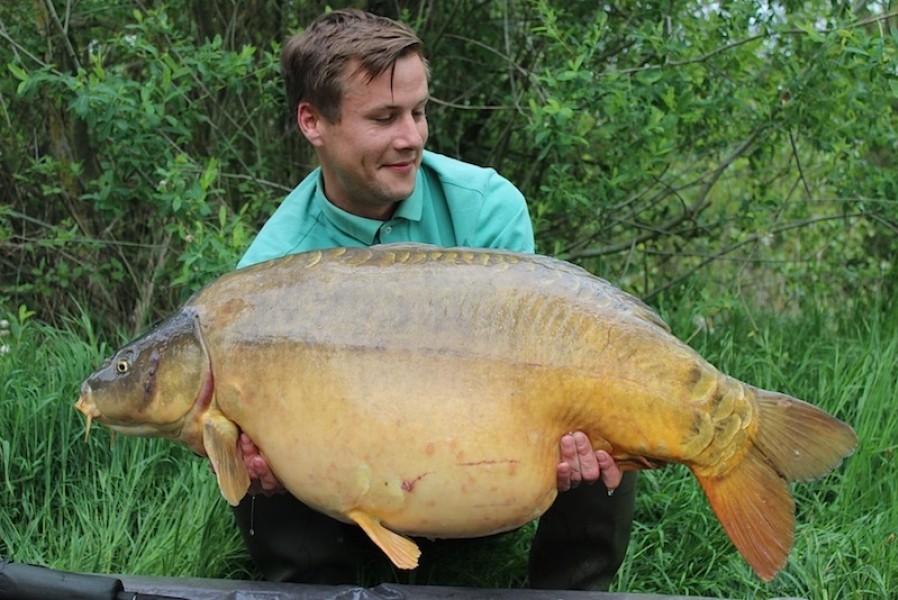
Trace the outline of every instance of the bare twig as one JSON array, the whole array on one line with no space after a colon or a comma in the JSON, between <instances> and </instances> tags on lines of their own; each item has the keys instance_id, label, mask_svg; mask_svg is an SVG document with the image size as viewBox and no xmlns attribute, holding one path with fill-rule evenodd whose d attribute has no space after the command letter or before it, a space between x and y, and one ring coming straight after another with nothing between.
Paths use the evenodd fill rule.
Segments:
<instances>
[{"instance_id":1,"label":"bare twig","mask_svg":"<svg viewBox=\"0 0 898 600\"><path fill-rule=\"evenodd\" d=\"M644 295L643 299L648 301L685 280L709 264L716 261L746 245L756 243L766 236L780 233L794 229L799 229L823 222L837 220L848 220L869 216L863 212L815 217L783 224L783 225L765 231L761 233L757 233L730 245L713 254L709 255L703 260L684 273L649 292Z\"/></svg>"},{"instance_id":2,"label":"bare twig","mask_svg":"<svg viewBox=\"0 0 898 600\"><path fill-rule=\"evenodd\" d=\"M511 68L517 71L522 75L528 77L532 74L528 70L518 64L509 56L501 52L495 48L478 40L462 36L454 35L449 35L446 37L456 39L482 48L499 57Z\"/></svg>"},{"instance_id":3,"label":"bare twig","mask_svg":"<svg viewBox=\"0 0 898 600\"><path fill-rule=\"evenodd\" d=\"M472 110L477 111L481 110L500 111L515 110L517 107L505 105L467 105L455 103L450 101L444 100L431 96L428 100L438 105L461 110Z\"/></svg>"},{"instance_id":4,"label":"bare twig","mask_svg":"<svg viewBox=\"0 0 898 600\"><path fill-rule=\"evenodd\" d=\"M792 151L799 174L799 178L803 185L807 196L809 199L813 197L810 187L805 176L796 142L791 127L788 130L788 135Z\"/></svg>"},{"instance_id":5,"label":"bare twig","mask_svg":"<svg viewBox=\"0 0 898 600\"><path fill-rule=\"evenodd\" d=\"M40 58L32 53L25 47L20 44L9 34L5 25L0 18L0 37L7 41L13 49L14 52L26 56L41 67L46 68L50 66L50 65ZM56 75L61 76L62 72L56 69L52 69L52 72Z\"/></svg>"},{"instance_id":6,"label":"bare twig","mask_svg":"<svg viewBox=\"0 0 898 600\"><path fill-rule=\"evenodd\" d=\"M678 225L693 218L707 207L709 203L710 193L716 183L728 167L747 151L762 132L768 127L770 123L765 123L757 128L732 151L710 174L698 193L695 201L689 206L683 209L678 215L630 240L611 245L598 248L589 248L573 253L569 258L573 260L598 256L620 252L632 247L637 244L653 239L664 233L672 230Z\"/></svg>"},{"instance_id":7,"label":"bare twig","mask_svg":"<svg viewBox=\"0 0 898 600\"><path fill-rule=\"evenodd\" d=\"M786 29L784 30L772 31L754 35L723 45L697 57L678 61L665 60L662 64L649 64L631 68L607 72L598 75L611 74L616 75L634 73L666 67L676 67L705 62L716 55L724 53L734 48L757 41L770 38L789 35L808 35L808 31L801 29ZM863 19L846 26L845 29L852 29L861 28L874 23L884 22L891 18L898 16L898 10L888 12ZM818 29L817 34L829 34L838 30L833 28L831 29Z\"/></svg>"},{"instance_id":8,"label":"bare twig","mask_svg":"<svg viewBox=\"0 0 898 600\"><path fill-rule=\"evenodd\" d=\"M65 27L59 18L52 0L44 0L44 4L52 21L57 28L58 29L70 58L72 60L75 67L80 70L80 62L74 48L71 43L66 26Z\"/></svg>"},{"instance_id":9,"label":"bare twig","mask_svg":"<svg viewBox=\"0 0 898 600\"><path fill-rule=\"evenodd\" d=\"M898 235L898 223L892 220L886 218L874 212L866 213L866 216L882 225L893 232L896 235Z\"/></svg>"}]
</instances>

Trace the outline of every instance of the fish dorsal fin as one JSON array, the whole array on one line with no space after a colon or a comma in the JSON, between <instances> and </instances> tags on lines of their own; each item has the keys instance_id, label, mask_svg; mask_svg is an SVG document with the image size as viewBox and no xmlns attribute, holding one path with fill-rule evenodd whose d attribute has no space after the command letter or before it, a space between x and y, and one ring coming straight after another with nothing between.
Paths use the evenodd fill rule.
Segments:
<instances>
[{"instance_id":1,"label":"fish dorsal fin","mask_svg":"<svg viewBox=\"0 0 898 600\"><path fill-rule=\"evenodd\" d=\"M420 550L415 542L384 527L379 520L360 510L353 510L348 513L349 518L353 520L390 559L398 568L410 570L417 567Z\"/></svg>"},{"instance_id":2,"label":"fish dorsal fin","mask_svg":"<svg viewBox=\"0 0 898 600\"><path fill-rule=\"evenodd\" d=\"M237 451L238 430L237 425L223 415L219 413L206 416L203 427L203 445L215 471L222 496L233 506L237 506L248 490L250 483L249 476L244 463Z\"/></svg>"}]
</instances>

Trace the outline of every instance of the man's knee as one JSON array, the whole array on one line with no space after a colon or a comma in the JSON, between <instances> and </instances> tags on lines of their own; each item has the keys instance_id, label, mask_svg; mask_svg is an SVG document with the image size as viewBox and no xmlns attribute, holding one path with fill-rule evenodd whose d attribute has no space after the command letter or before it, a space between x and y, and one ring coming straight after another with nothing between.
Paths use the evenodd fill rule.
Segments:
<instances>
[{"instance_id":1,"label":"man's knee","mask_svg":"<svg viewBox=\"0 0 898 600\"><path fill-rule=\"evenodd\" d=\"M299 583L352 584L356 582L358 569L352 546L356 541L344 524L315 511L288 494L269 496L246 497L234 510L235 518L251 558L266 579L270 581L286 581Z\"/></svg>"},{"instance_id":2,"label":"man's knee","mask_svg":"<svg viewBox=\"0 0 898 600\"><path fill-rule=\"evenodd\" d=\"M561 494L553 505L541 518L531 547L530 564L530 582L532 587L546 589L575 589L606 590L624 559L629 540L635 506L636 472L625 473L620 485L611 497L602 483L583 486Z\"/></svg>"}]
</instances>

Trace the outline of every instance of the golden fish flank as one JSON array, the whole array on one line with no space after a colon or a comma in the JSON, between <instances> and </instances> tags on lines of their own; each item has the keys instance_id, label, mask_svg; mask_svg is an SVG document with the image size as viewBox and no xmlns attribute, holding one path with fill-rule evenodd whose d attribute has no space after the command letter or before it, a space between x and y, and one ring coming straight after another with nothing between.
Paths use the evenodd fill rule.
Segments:
<instances>
[{"instance_id":1,"label":"golden fish flank","mask_svg":"<svg viewBox=\"0 0 898 600\"><path fill-rule=\"evenodd\" d=\"M250 482L235 447L240 430L249 434L286 487L303 502L338 519L357 523L401 568L414 568L420 551L407 536L472 537L513 529L539 516L554 501L558 438L566 431L581 430L626 468L651 468L673 461L690 467L732 542L762 579L770 579L784 566L793 539L793 503L787 482L822 476L840 463L857 442L851 428L817 408L785 395L761 390L724 375L671 334L659 317L642 302L575 266L551 258L492 251L405 245L313 252L286 257L227 274L205 287L159 328L117 352L109 364L86 380L77 407L89 417L123 433L169 437L211 457L223 496L233 505L243 497ZM339 456L333 456L333 438L346 439Z\"/></svg>"}]
</instances>

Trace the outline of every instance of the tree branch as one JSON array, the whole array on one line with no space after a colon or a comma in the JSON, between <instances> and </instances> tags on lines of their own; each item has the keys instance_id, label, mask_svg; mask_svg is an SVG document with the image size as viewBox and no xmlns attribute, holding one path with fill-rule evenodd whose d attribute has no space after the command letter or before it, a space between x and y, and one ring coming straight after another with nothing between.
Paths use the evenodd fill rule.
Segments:
<instances>
[{"instance_id":1,"label":"tree branch","mask_svg":"<svg viewBox=\"0 0 898 600\"><path fill-rule=\"evenodd\" d=\"M677 67L704 62L715 56L740 46L764 39L788 35L808 35L808 31L801 29L788 29L777 31L772 31L747 37L716 48L700 56L679 61L666 60L661 64L648 64L637 67L600 73L599 77L605 74L612 74L617 75L634 73L666 67ZM874 23L886 21L891 18L898 16L898 9L889 12L863 19L846 26L845 29L852 29L861 28ZM825 34L833 33L839 29L818 29L816 33Z\"/></svg>"},{"instance_id":2,"label":"tree branch","mask_svg":"<svg viewBox=\"0 0 898 600\"><path fill-rule=\"evenodd\" d=\"M769 122L757 128L726 157L721 162L710 175L698 192L696 200L689 206L683 209L680 214L657 226L629 240L608 246L597 248L588 248L572 254L568 259L572 260L594 257L623 251L636 245L657 238L662 234L670 231L683 222L692 219L706 208L709 203L710 192L716 183L728 167L747 151L764 130L768 128Z\"/></svg>"},{"instance_id":3,"label":"tree branch","mask_svg":"<svg viewBox=\"0 0 898 600\"><path fill-rule=\"evenodd\" d=\"M870 216L863 212L846 214L822 216L787 223L761 233L757 233L724 248L718 252L708 256L699 263L680 276L666 282L661 286L645 294L642 299L648 301L685 280L709 264L720 259L746 245L758 242L764 236L777 234L794 229L798 229L823 222L836 220L855 219Z\"/></svg>"}]
</instances>

